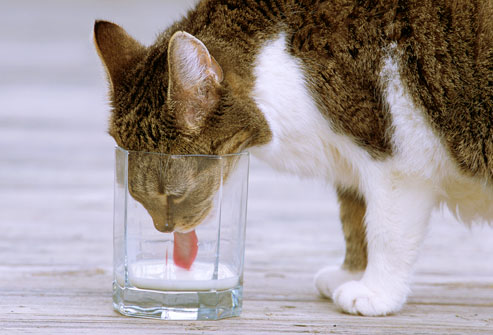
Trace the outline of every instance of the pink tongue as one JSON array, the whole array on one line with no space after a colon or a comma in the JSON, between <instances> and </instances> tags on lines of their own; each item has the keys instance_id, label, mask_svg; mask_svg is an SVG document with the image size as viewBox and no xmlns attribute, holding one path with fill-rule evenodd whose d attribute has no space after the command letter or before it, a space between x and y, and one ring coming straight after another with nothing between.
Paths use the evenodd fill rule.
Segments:
<instances>
[{"instance_id":1,"label":"pink tongue","mask_svg":"<svg viewBox=\"0 0 493 335\"><path fill-rule=\"evenodd\" d=\"M183 268L189 270L193 263L197 255L198 249L198 239L196 235L195 230L185 233L174 232L174 248L173 257L175 265Z\"/></svg>"}]
</instances>

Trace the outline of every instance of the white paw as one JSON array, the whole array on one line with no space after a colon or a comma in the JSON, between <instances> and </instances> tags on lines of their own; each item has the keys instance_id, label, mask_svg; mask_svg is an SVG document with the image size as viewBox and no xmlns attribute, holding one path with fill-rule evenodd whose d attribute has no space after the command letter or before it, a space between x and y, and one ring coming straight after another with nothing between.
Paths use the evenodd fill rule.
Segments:
<instances>
[{"instance_id":1,"label":"white paw","mask_svg":"<svg viewBox=\"0 0 493 335\"><path fill-rule=\"evenodd\" d=\"M323 296L330 298L337 288L344 283L354 280L359 280L362 276L364 272L351 272L344 270L339 267L330 266L322 269L315 275L314 283L320 294Z\"/></svg>"},{"instance_id":2,"label":"white paw","mask_svg":"<svg viewBox=\"0 0 493 335\"><path fill-rule=\"evenodd\" d=\"M333 294L333 301L345 312L352 314L357 314L365 316L381 316L391 314L401 309L406 299L406 293L401 294L397 293L392 294L383 290L373 290L366 285L361 281L350 281L340 286Z\"/></svg>"}]
</instances>

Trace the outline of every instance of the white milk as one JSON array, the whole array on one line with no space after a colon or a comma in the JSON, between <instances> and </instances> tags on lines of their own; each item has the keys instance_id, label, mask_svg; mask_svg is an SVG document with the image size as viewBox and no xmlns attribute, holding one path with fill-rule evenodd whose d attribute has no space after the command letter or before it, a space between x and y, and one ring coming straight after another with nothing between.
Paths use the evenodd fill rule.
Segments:
<instances>
[{"instance_id":1,"label":"white milk","mask_svg":"<svg viewBox=\"0 0 493 335\"><path fill-rule=\"evenodd\" d=\"M214 264L207 263L195 262L189 270L178 267L174 265L173 261L166 262L166 260L144 260L129 264L128 273L130 284L136 288L156 290L186 291L223 290L235 287L239 281L239 277L227 266L219 263L217 280L212 280L214 269Z\"/></svg>"}]
</instances>

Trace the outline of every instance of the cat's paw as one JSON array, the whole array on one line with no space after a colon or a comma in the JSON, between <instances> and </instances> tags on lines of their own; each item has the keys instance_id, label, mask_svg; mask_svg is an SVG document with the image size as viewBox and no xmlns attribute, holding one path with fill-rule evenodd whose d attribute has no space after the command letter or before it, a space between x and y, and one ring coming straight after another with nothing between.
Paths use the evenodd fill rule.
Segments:
<instances>
[{"instance_id":1,"label":"cat's paw","mask_svg":"<svg viewBox=\"0 0 493 335\"><path fill-rule=\"evenodd\" d=\"M402 294L386 292L382 290L373 290L361 281L351 281L342 285L336 289L333 295L333 300L337 306L341 308L344 312L352 314L357 314L365 316L382 316L394 313L401 309L406 299L406 293Z\"/></svg>"},{"instance_id":2,"label":"cat's paw","mask_svg":"<svg viewBox=\"0 0 493 335\"><path fill-rule=\"evenodd\" d=\"M330 266L322 269L315 275L314 283L320 294L325 297L330 298L332 297L332 295L338 287L347 282L354 280L358 280L362 277L363 273L362 271L354 272L350 272L339 267Z\"/></svg>"}]
</instances>

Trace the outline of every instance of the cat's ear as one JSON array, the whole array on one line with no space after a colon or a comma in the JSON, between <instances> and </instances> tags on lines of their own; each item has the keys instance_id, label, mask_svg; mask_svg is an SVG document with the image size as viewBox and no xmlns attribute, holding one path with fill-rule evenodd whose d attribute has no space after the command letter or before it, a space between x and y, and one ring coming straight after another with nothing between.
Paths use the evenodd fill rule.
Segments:
<instances>
[{"instance_id":1,"label":"cat's ear","mask_svg":"<svg viewBox=\"0 0 493 335\"><path fill-rule=\"evenodd\" d=\"M94 42L98 53L105 67L109 79L112 86L120 77L127 67L131 60L144 51L145 47L129 35L126 32L123 28L113 23L106 21L96 20L94 27Z\"/></svg>"},{"instance_id":2,"label":"cat's ear","mask_svg":"<svg viewBox=\"0 0 493 335\"><path fill-rule=\"evenodd\" d=\"M221 68L214 58L210 54L207 48L200 40L185 32L179 31L171 37L168 48L168 62L169 76L168 97L175 107L176 117L179 125L190 130L195 130L200 129L204 120L216 105L220 97L218 89L223 78L223 73Z\"/></svg>"}]
</instances>

